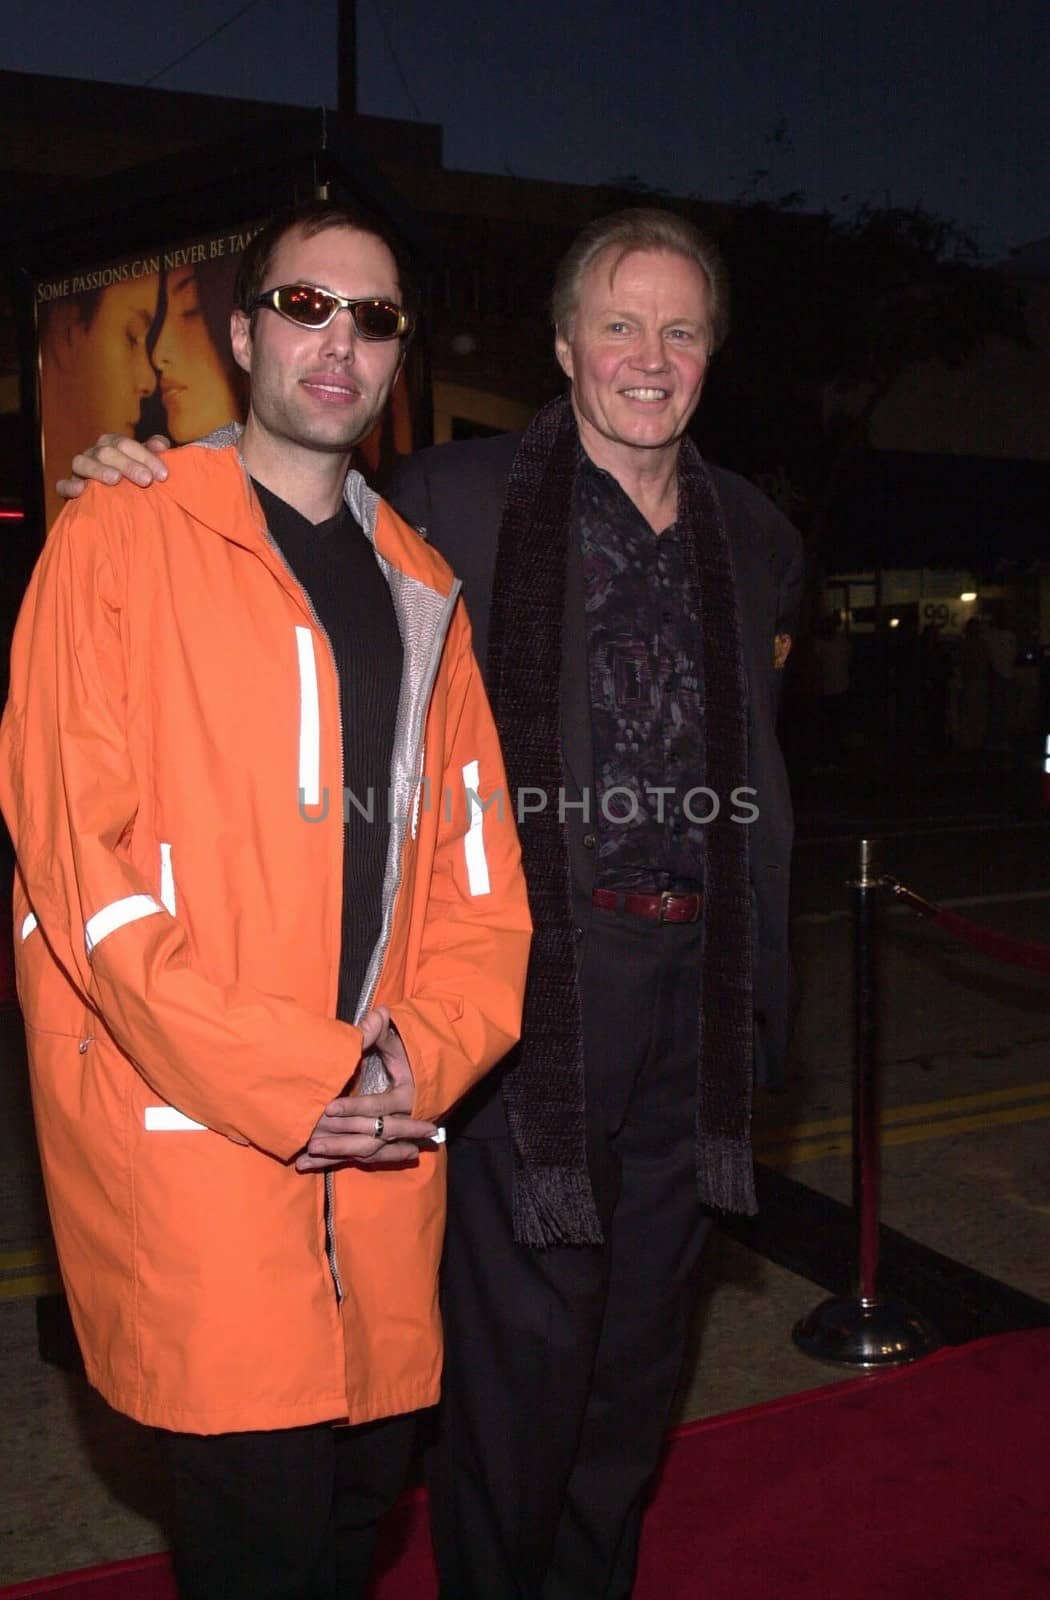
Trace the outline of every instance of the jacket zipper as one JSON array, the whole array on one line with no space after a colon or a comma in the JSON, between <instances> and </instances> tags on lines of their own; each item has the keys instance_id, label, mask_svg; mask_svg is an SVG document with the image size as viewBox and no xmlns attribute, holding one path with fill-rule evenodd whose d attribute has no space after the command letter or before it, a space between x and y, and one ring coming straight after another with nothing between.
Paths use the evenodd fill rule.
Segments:
<instances>
[{"instance_id":1,"label":"jacket zipper","mask_svg":"<svg viewBox=\"0 0 1050 1600\"><path fill-rule=\"evenodd\" d=\"M402 880L402 865L407 818L397 817L390 822L390 834L395 837L395 874L385 901L383 921L357 1008L357 1020L363 1018L371 1008L384 962ZM435 632L431 645L430 658L416 697L418 725L412 732L410 762L406 763L409 770L416 771L423 751L425 721L453 610L461 586L457 583L453 588L443 614L441 626ZM325 1172L325 1215L328 1255L338 1300L343 1298L336 1251L334 1207L334 1172Z\"/></svg>"},{"instance_id":2,"label":"jacket zipper","mask_svg":"<svg viewBox=\"0 0 1050 1600\"><path fill-rule=\"evenodd\" d=\"M345 777L343 758L343 730L340 680L333 647L307 592L296 576L269 530L263 516L264 533L268 543L294 584L314 625L327 647L337 687L337 710L339 733L338 747L340 775L340 784L337 800L341 818ZM324 1173L324 1221L327 1259L337 1300L340 1304L345 1294L339 1272L335 1238L333 1210L334 1204L333 1175L330 1171ZM340 878L344 869L345 838L341 835ZM336 971L336 985L338 990L339 963L337 958ZM340 925L340 948L342 934Z\"/></svg>"}]
</instances>

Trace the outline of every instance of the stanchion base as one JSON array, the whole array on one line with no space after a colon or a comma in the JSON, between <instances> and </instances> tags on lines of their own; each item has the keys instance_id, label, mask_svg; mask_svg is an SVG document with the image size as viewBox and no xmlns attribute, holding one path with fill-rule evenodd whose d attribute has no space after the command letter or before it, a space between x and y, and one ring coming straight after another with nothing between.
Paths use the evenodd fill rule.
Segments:
<instances>
[{"instance_id":1,"label":"stanchion base","mask_svg":"<svg viewBox=\"0 0 1050 1600\"><path fill-rule=\"evenodd\" d=\"M894 1367L914 1361L932 1352L940 1343L938 1336L917 1311L900 1300L867 1301L858 1299L838 1298L824 1301L794 1327L792 1337L799 1349L812 1358L825 1362L868 1370Z\"/></svg>"}]
</instances>

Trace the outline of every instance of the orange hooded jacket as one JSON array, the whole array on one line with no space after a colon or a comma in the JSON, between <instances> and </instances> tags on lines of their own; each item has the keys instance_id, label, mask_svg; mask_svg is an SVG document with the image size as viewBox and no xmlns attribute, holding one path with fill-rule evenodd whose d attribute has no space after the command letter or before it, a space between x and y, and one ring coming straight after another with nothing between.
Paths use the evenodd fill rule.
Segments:
<instances>
[{"instance_id":1,"label":"orange hooded jacket","mask_svg":"<svg viewBox=\"0 0 1050 1600\"><path fill-rule=\"evenodd\" d=\"M272 540L229 431L171 455L166 485L87 492L56 521L29 588L14 638L10 696L0 734L0 799L16 845L15 946L38 1135L61 1271L90 1380L114 1407L152 1426L199 1433L271 1429L345 1418L356 1423L434 1403L442 1364L436 1279L444 1225L444 1149L426 1149L411 1168L343 1169L331 1176L327 1240L324 1177L291 1166L326 1104L344 1089L361 1062L360 1030L335 1019L342 901L342 752L337 678L328 640ZM436 1120L516 1042L530 935L529 914L500 754L457 586L443 561L351 472L345 492L389 583L405 651L391 771L390 839L383 893L383 926L358 1009L389 1005L415 1073L415 1115Z\"/></svg>"}]
</instances>

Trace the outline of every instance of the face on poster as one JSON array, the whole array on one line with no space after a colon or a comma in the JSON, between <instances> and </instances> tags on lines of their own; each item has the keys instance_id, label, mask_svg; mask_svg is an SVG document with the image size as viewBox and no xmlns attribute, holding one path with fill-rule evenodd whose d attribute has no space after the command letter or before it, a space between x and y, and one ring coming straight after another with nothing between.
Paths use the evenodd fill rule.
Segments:
<instances>
[{"instance_id":1,"label":"face on poster","mask_svg":"<svg viewBox=\"0 0 1050 1600\"><path fill-rule=\"evenodd\" d=\"M68 474L74 455L90 446L103 433L125 434L143 440L158 432L183 445L247 415L248 379L234 362L228 332L239 256L261 224L257 223L37 282L36 297L46 522L49 528L64 505L54 488L56 480ZM358 464L368 477L414 445L408 379L401 376L384 419L358 449Z\"/></svg>"},{"instance_id":2,"label":"face on poster","mask_svg":"<svg viewBox=\"0 0 1050 1600\"><path fill-rule=\"evenodd\" d=\"M183 444L231 421L244 419L247 392L244 377L233 361L228 333L239 254L257 228L248 226L41 281L36 286L43 464L48 527L62 506L53 482L68 472L73 455L93 443L101 433L116 432L144 439L158 431Z\"/></svg>"}]
</instances>

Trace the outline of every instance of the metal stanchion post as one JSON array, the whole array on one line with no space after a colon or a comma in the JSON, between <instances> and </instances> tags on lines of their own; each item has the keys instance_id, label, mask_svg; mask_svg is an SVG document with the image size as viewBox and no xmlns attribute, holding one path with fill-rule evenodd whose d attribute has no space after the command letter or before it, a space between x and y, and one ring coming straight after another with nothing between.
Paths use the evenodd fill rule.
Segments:
<instances>
[{"instance_id":1,"label":"metal stanchion post","mask_svg":"<svg viewBox=\"0 0 1050 1600\"><path fill-rule=\"evenodd\" d=\"M855 1296L826 1300L794 1327L793 1340L803 1352L819 1360L866 1369L891 1367L912 1361L938 1347L937 1336L917 1312L900 1300L878 1298L881 1086L878 1061L879 989L878 934L878 851L875 839L860 840L859 876L849 884L853 905L854 949L854 1074L852 1138L854 1207L857 1223Z\"/></svg>"},{"instance_id":2,"label":"metal stanchion post","mask_svg":"<svg viewBox=\"0 0 1050 1600\"><path fill-rule=\"evenodd\" d=\"M853 1201L858 1230L857 1269L854 1287L861 1302L875 1302L878 1269L881 1160L880 1137L881 1084L878 1067L879 983L877 841L864 839L860 841L860 876L850 884L853 919L854 1068L852 1129Z\"/></svg>"}]
</instances>

